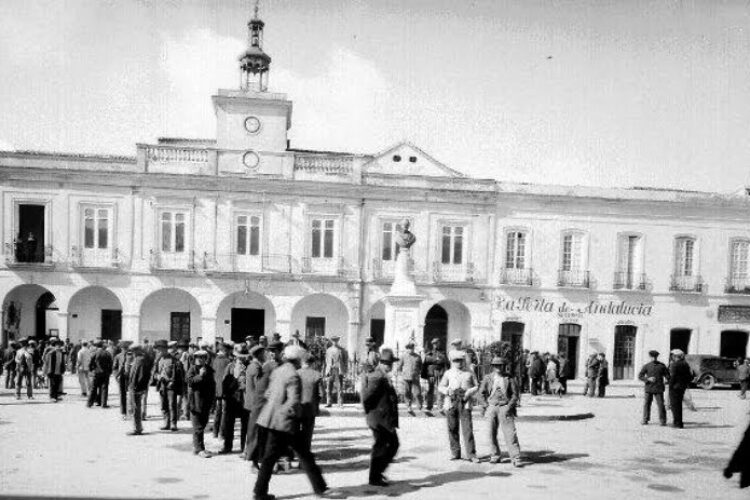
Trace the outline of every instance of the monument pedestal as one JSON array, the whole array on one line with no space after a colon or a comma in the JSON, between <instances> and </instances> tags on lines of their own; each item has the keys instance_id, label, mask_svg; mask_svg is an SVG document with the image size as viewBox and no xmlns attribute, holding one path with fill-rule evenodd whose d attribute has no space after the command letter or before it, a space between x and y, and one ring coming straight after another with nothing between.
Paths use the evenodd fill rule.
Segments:
<instances>
[{"instance_id":1,"label":"monument pedestal","mask_svg":"<svg viewBox=\"0 0 750 500\"><path fill-rule=\"evenodd\" d=\"M417 347L421 348L423 341L423 332L420 326L419 306L424 297L418 294L411 270L410 249L401 248L396 261L394 279L390 292L383 299L385 306L385 319L384 346L391 348L398 354L411 339Z\"/></svg>"}]
</instances>

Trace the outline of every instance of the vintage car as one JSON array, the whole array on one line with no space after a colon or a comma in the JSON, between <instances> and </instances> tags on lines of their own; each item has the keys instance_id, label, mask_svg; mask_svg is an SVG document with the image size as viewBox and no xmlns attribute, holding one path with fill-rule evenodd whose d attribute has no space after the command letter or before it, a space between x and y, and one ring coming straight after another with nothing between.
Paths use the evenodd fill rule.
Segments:
<instances>
[{"instance_id":1,"label":"vintage car","mask_svg":"<svg viewBox=\"0 0 750 500\"><path fill-rule=\"evenodd\" d=\"M712 389L717 384L722 384L739 385L736 368L737 360L733 358L729 358L711 355L686 355L685 359L695 374L694 383L701 388L708 390Z\"/></svg>"}]
</instances>

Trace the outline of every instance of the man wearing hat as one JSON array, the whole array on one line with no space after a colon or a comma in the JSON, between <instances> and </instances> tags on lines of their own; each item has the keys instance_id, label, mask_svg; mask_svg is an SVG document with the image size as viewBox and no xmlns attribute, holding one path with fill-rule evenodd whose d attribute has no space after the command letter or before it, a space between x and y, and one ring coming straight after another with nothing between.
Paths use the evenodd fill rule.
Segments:
<instances>
[{"instance_id":1,"label":"man wearing hat","mask_svg":"<svg viewBox=\"0 0 750 500\"><path fill-rule=\"evenodd\" d=\"M34 372L33 349L32 341L28 341L24 338L21 342L21 348L17 351L15 359L16 371L16 399L21 400L21 392L24 382L26 382L27 399L33 399L33 384Z\"/></svg>"},{"instance_id":2,"label":"man wearing hat","mask_svg":"<svg viewBox=\"0 0 750 500\"><path fill-rule=\"evenodd\" d=\"M430 341L430 349L425 353L425 357L422 366L422 372L421 377L427 380L426 408L428 412L432 412L434 402L436 397L436 388L449 365L446 355L440 348L440 340L435 338ZM443 395L437 390L437 406L443 413Z\"/></svg>"},{"instance_id":3,"label":"man wearing hat","mask_svg":"<svg viewBox=\"0 0 750 500\"><path fill-rule=\"evenodd\" d=\"M104 347L104 342L98 339L95 343L96 350L93 354L89 366L89 372L93 383L89 393L87 404L88 407L92 407L95 402L103 408L109 408L107 403L109 380L113 367L113 359L110 353Z\"/></svg>"},{"instance_id":4,"label":"man wearing hat","mask_svg":"<svg viewBox=\"0 0 750 500\"><path fill-rule=\"evenodd\" d=\"M246 438L244 458L252 462L255 469L259 468L260 454L260 448L258 445L258 429L256 424L258 415L262 407L263 399L263 395L259 391L258 387L263 374L263 365L265 361L265 349L260 345L255 345L249 352L251 358L245 372L245 384L244 407L248 414L248 426Z\"/></svg>"},{"instance_id":5,"label":"man wearing hat","mask_svg":"<svg viewBox=\"0 0 750 500\"><path fill-rule=\"evenodd\" d=\"M291 335L291 339L286 343L286 346L294 345L299 346L307 350L308 348L307 344L303 341L302 342L299 330L295 330L295 332Z\"/></svg>"},{"instance_id":6,"label":"man wearing hat","mask_svg":"<svg viewBox=\"0 0 750 500\"><path fill-rule=\"evenodd\" d=\"M333 402L332 393L335 385L337 393L337 401L339 407L343 407L342 391L343 381L348 369L348 352L339 345L340 336L335 335L331 337L332 345L327 348L325 354L325 370L324 372L326 380L326 407L331 407Z\"/></svg>"},{"instance_id":7,"label":"man wearing hat","mask_svg":"<svg viewBox=\"0 0 750 500\"><path fill-rule=\"evenodd\" d=\"M211 364L215 379L215 394L216 398L215 405L215 412L213 424L213 432L214 438L218 438L223 420L225 401L223 391L223 378L227 368L232 361L231 354L234 345L228 342L223 342Z\"/></svg>"},{"instance_id":8,"label":"man wearing hat","mask_svg":"<svg viewBox=\"0 0 750 500\"><path fill-rule=\"evenodd\" d=\"M400 361L399 359L397 372L401 374L404 386L404 394L408 407L408 412L412 412L413 401L416 397L421 412L423 405L420 377L422 369L422 360L420 356L415 353L415 345L413 341L410 341L405 345L406 351Z\"/></svg>"},{"instance_id":9,"label":"man wearing hat","mask_svg":"<svg viewBox=\"0 0 750 500\"><path fill-rule=\"evenodd\" d=\"M92 347L88 341L83 341L82 346L78 353L76 362L77 366L77 373L81 390L81 396L86 397L91 389L91 385L89 375L89 369L92 353Z\"/></svg>"},{"instance_id":10,"label":"man wearing hat","mask_svg":"<svg viewBox=\"0 0 750 500\"><path fill-rule=\"evenodd\" d=\"M231 453L233 446L235 422L239 418L241 427L240 438L240 450L244 451L247 433L248 413L244 406L244 398L246 379L246 368L250 357L244 343L235 344L233 360L227 367L222 380L222 393L224 397L224 420L222 425L224 445L220 453Z\"/></svg>"},{"instance_id":11,"label":"man wearing hat","mask_svg":"<svg viewBox=\"0 0 750 500\"><path fill-rule=\"evenodd\" d=\"M672 350L673 360L669 368L669 397L670 405L673 417L673 427L678 428L684 428L682 417L683 401L685 393L693 379L692 370L685 360L685 356L683 351L679 349Z\"/></svg>"},{"instance_id":12,"label":"man wearing hat","mask_svg":"<svg viewBox=\"0 0 750 500\"><path fill-rule=\"evenodd\" d=\"M193 453L203 458L209 458L213 455L205 449L204 432L209 419L211 409L214 403L216 388L216 383L212 367L208 363L208 351L200 350L194 354L195 363L187 374L187 380L189 387L189 403L193 433Z\"/></svg>"},{"instance_id":13,"label":"man wearing hat","mask_svg":"<svg viewBox=\"0 0 750 500\"><path fill-rule=\"evenodd\" d=\"M65 360L65 355L62 350L63 342L58 340L51 340L52 349L48 351L44 361L44 372L49 380L49 396L51 400L59 401L62 393L62 383L66 365Z\"/></svg>"},{"instance_id":14,"label":"man wearing hat","mask_svg":"<svg viewBox=\"0 0 750 500\"><path fill-rule=\"evenodd\" d=\"M271 373L266 394L266 401L258 417L257 425L266 429L266 441L263 456L254 489L254 499L267 500L275 497L268 495L268 487L276 462L291 448L299 455L300 466L306 474L316 494L323 495L328 488L312 453L303 443L299 435L301 409L300 405L301 383L297 370L301 367L301 359L306 350L298 346L287 346L284 350L284 361Z\"/></svg>"},{"instance_id":15,"label":"man wearing hat","mask_svg":"<svg viewBox=\"0 0 750 500\"><path fill-rule=\"evenodd\" d=\"M364 357L365 369L368 371L372 371L379 363L379 358L380 356L378 352L377 345L373 337L370 336L365 339L366 348L366 352Z\"/></svg>"},{"instance_id":16,"label":"man wearing hat","mask_svg":"<svg viewBox=\"0 0 750 500\"><path fill-rule=\"evenodd\" d=\"M121 351L114 357L113 366L113 374L118 384L120 399L120 412L123 420L127 419L128 411L128 373L133 361L133 356L132 352L129 348L131 343L128 341L120 341Z\"/></svg>"},{"instance_id":17,"label":"man wearing hat","mask_svg":"<svg viewBox=\"0 0 750 500\"><path fill-rule=\"evenodd\" d=\"M397 431L399 425L398 418L398 397L391 383L389 375L396 360L392 350L387 348L382 351L378 366L370 372L364 375L361 390L363 406L366 413L366 420L374 436L369 474L369 484L375 486L389 486L383 474L397 453L399 446Z\"/></svg>"},{"instance_id":18,"label":"man wearing hat","mask_svg":"<svg viewBox=\"0 0 750 500\"><path fill-rule=\"evenodd\" d=\"M476 448L473 433L472 410L472 398L478 389L478 383L473 372L465 368L466 358L466 352L453 350L448 354L451 361L451 367L443 376L439 385L438 390L447 397L444 406L446 413L450 448L453 461L461 458L461 448L459 436L459 426L463 435L468 459L475 463L479 461L476 455Z\"/></svg>"},{"instance_id":19,"label":"man wearing hat","mask_svg":"<svg viewBox=\"0 0 750 500\"><path fill-rule=\"evenodd\" d=\"M669 383L670 376L667 367L662 363L657 360L659 355L658 351L652 350L648 352L652 360L643 366L639 373L638 379L644 382L645 397L644 402L642 424L647 425L650 419L651 405L653 400L656 400L660 423L662 426L666 426L667 422L666 411L664 403L665 380Z\"/></svg>"},{"instance_id":20,"label":"man wearing hat","mask_svg":"<svg viewBox=\"0 0 750 500\"><path fill-rule=\"evenodd\" d=\"M605 397L606 392L606 388L609 384L609 365L604 352L600 352L598 355L598 361L599 365L597 373L597 396L601 398Z\"/></svg>"},{"instance_id":21,"label":"man wearing hat","mask_svg":"<svg viewBox=\"0 0 750 500\"><path fill-rule=\"evenodd\" d=\"M256 392L256 404L258 408L258 417L266 402L266 394L270 381L271 375L281 362L281 354L285 346L279 341L271 341L265 351L265 361L262 367L260 376L255 386ZM254 449L249 450L251 460L254 455L259 461L262 457L266 446L267 429L265 427L258 425L256 420L256 432ZM288 468L288 461L284 465Z\"/></svg>"},{"instance_id":22,"label":"man wearing hat","mask_svg":"<svg viewBox=\"0 0 750 500\"><path fill-rule=\"evenodd\" d=\"M134 430L128 435L139 435L143 434L142 421L144 413L143 408L145 395L148 391L149 384L151 379L151 369L150 362L141 346L134 344L130 346L130 350L133 356L133 361L128 371L127 364L125 369L128 382L128 394L133 406L133 412Z\"/></svg>"},{"instance_id":23,"label":"man wearing hat","mask_svg":"<svg viewBox=\"0 0 750 500\"><path fill-rule=\"evenodd\" d=\"M500 450L497 440L498 426L502 431L513 466L520 467L520 449L515 425L516 409L519 398L519 388L516 380L508 376L508 360L497 355L491 362L493 372L483 379L479 391L485 402L484 413L489 421L489 439L492 447L490 462L494 464L500 462Z\"/></svg>"},{"instance_id":24,"label":"man wearing hat","mask_svg":"<svg viewBox=\"0 0 750 500\"><path fill-rule=\"evenodd\" d=\"M183 370L183 366L177 356L177 341L169 341L166 353L160 357L159 363L157 369L157 388L160 394L164 424L160 430L166 430L177 431L177 421L179 416L178 395L182 393L185 385L185 374Z\"/></svg>"},{"instance_id":25,"label":"man wearing hat","mask_svg":"<svg viewBox=\"0 0 750 500\"><path fill-rule=\"evenodd\" d=\"M2 361L5 372L5 389L15 389L16 366L15 363L15 356L19 345L15 342L11 342L3 352L3 356Z\"/></svg>"}]
</instances>

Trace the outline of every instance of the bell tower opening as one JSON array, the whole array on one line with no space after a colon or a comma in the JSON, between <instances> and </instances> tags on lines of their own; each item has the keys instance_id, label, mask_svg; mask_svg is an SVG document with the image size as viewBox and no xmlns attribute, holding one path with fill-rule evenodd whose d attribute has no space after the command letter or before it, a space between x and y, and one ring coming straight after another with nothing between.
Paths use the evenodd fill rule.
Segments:
<instances>
[{"instance_id":1,"label":"bell tower opening","mask_svg":"<svg viewBox=\"0 0 750 500\"><path fill-rule=\"evenodd\" d=\"M256 0L253 9L253 16L248 23L248 49L239 57L240 65L240 88L245 91L249 91L266 92L268 87L268 75L271 61L271 57L266 54L263 50L263 31L265 24L258 16L259 0Z\"/></svg>"}]
</instances>

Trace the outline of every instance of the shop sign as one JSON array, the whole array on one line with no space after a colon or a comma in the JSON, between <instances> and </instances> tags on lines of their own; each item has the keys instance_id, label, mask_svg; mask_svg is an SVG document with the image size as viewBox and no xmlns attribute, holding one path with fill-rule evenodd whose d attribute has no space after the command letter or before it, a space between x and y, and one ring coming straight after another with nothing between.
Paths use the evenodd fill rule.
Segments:
<instances>
[{"instance_id":1,"label":"shop sign","mask_svg":"<svg viewBox=\"0 0 750 500\"><path fill-rule=\"evenodd\" d=\"M722 323L750 323L750 306L720 305L718 308L718 321Z\"/></svg>"},{"instance_id":2,"label":"shop sign","mask_svg":"<svg viewBox=\"0 0 750 500\"><path fill-rule=\"evenodd\" d=\"M570 318L587 315L652 316L653 306L642 302L634 303L623 301L591 301L585 304L576 304L565 301L558 301L537 297L528 296L512 299L498 297L495 302L495 308L504 312L529 312L557 314L561 317ZM747 321L750 322L750 313Z\"/></svg>"}]
</instances>

